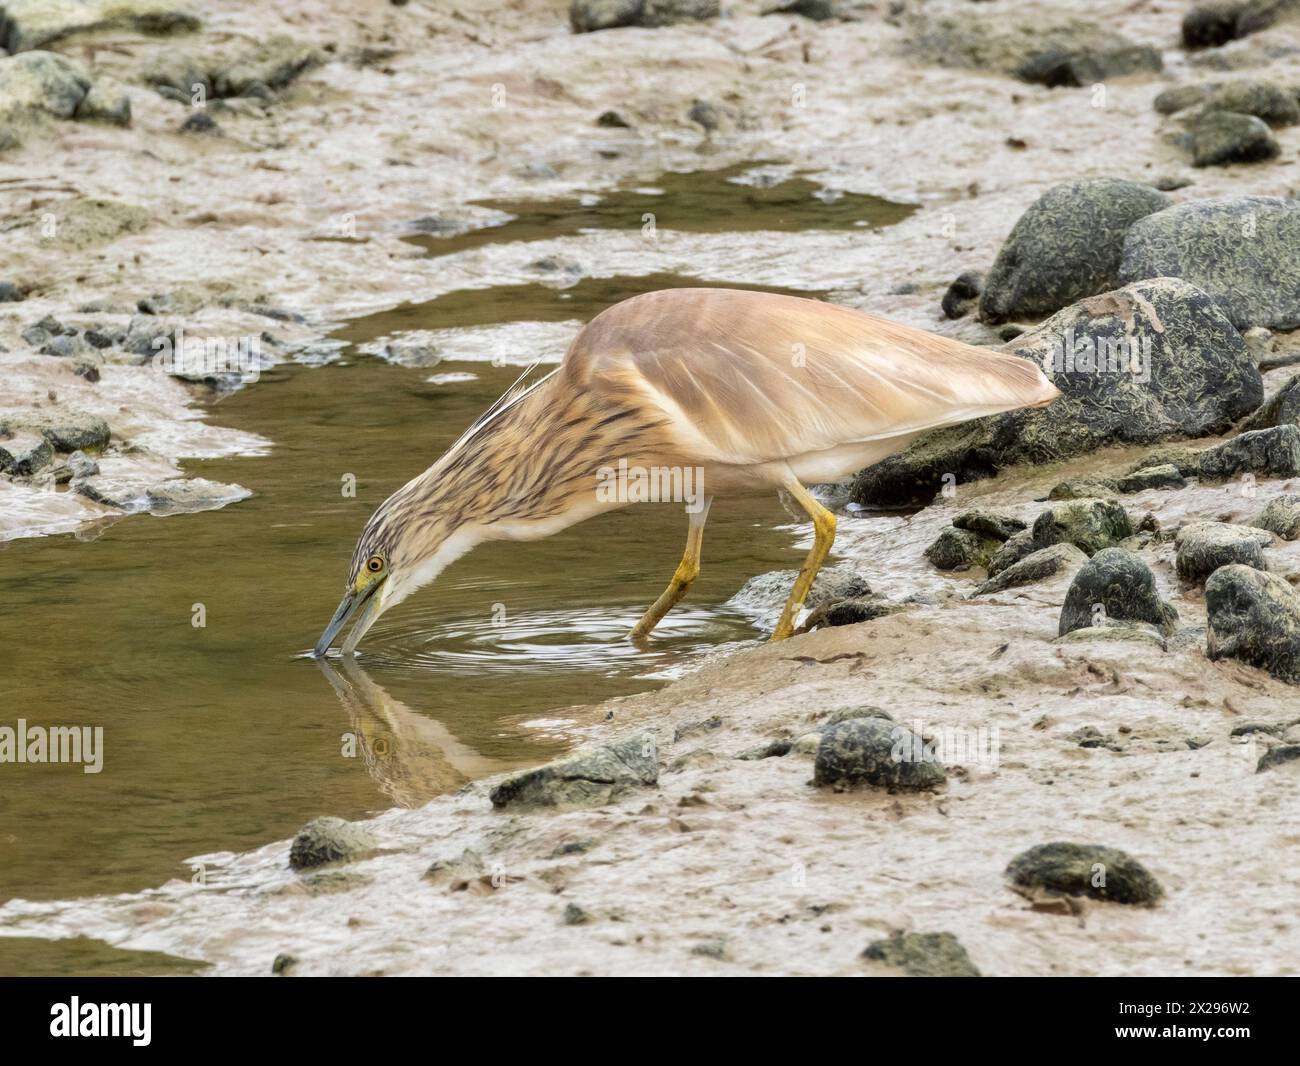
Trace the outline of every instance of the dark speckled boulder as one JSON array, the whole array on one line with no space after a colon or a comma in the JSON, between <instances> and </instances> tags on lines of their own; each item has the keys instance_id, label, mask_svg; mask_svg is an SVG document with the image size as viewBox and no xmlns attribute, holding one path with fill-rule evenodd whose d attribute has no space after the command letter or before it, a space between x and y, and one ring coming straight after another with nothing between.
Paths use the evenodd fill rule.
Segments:
<instances>
[{"instance_id":1,"label":"dark speckled boulder","mask_svg":"<svg viewBox=\"0 0 1300 1066\"><path fill-rule=\"evenodd\" d=\"M1245 80L1225 83L1214 87L1209 93L1206 103L1207 110L1220 110L1252 115L1275 127L1285 126L1300 122L1300 103L1293 92L1287 88L1272 82L1256 80Z\"/></svg>"},{"instance_id":2,"label":"dark speckled boulder","mask_svg":"<svg viewBox=\"0 0 1300 1066\"><path fill-rule=\"evenodd\" d=\"M1126 231L1136 221L1171 205L1170 197L1146 185L1110 177L1064 182L1048 190L1017 220L986 279L980 296L979 315L989 323L1022 316L1035 317L1053 312L1081 298L1118 287L1119 269Z\"/></svg>"},{"instance_id":3,"label":"dark speckled boulder","mask_svg":"<svg viewBox=\"0 0 1300 1066\"><path fill-rule=\"evenodd\" d=\"M639 733L619 741L580 749L564 759L513 775L492 789L489 799L496 808L521 808L596 805L605 804L631 790L656 784L658 777L658 760L657 747L652 733Z\"/></svg>"},{"instance_id":4,"label":"dark speckled boulder","mask_svg":"<svg viewBox=\"0 0 1300 1066\"><path fill-rule=\"evenodd\" d=\"M1079 567L1088 557L1073 544L1063 543L1036 550L1001 570L982 584L972 595L985 595L1028 584L1053 576L1061 571Z\"/></svg>"},{"instance_id":5,"label":"dark speckled boulder","mask_svg":"<svg viewBox=\"0 0 1300 1066\"><path fill-rule=\"evenodd\" d=\"M1255 116L1224 110L1214 110L1203 113L1192 125L1190 139L1193 166L1199 167L1268 161L1280 155L1280 145L1266 123Z\"/></svg>"},{"instance_id":6,"label":"dark speckled boulder","mask_svg":"<svg viewBox=\"0 0 1300 1066\"><path fill-rule=\"evenodd\" d=\"M1015 857L1007 867L1006 874L1015 890L1030 895L1039 891L1054 895L1085 896L1095 899L1125 904L1152 905L1164 895L1161 886L1140 862L1119 849L1065 842L1054 842L1033 847Z\"/></svg>"},{"instance_id":7,"label":"dark speckled boulder","mask_svg":"<svg viewBox=\"0 0 1300 1066\"><path fill-rule=\"evenodd\" d=\"M988 476L1013 463L1047 463L1087 453L1114 443L1142 444L1221 433L1262 404L1263 388L1261 376L1239 333L1207 294L1178 278L1155 278L1078 302L1012 342L1006 349L1040 363L1063 395L1048 407L1010 412L926 433L904 451L863 471L853 483L852 500L864 504L928 502L946 481L964 482Z\"/></svg>"},{"instance_id":8,"label":"dark speckled boulder","mask_svg":"<svg viewBox=\"0 0 1300 1066\"><path fill-rule=\"evenodd\" d=\"M1261 668L1283 681L1300 684L1300 596L1287 582L1276 576L1242 565L1234 564L1218 568L1206 581L1206 604L1208 621L1207 654L1213 660L1231 657Z\"/></svg>"},{"instance_id":9,"label":"dark speckled boulder","mask_svg":"<svg viewBox=\"0 0 1300 1066\"><path fill-rule=\"evenodd\" d=\"M368 854L374 848L374 840L365 829L338 817L319 817L303 826L292 841L289 858L289 865L295 870L307 869L330 863L350 861Z\"/></svg>"},{"instance_id":10,"label":"dark speckled boulder","mask_svg":"<svg viewBox=\"0 0 1300 1066\"><path fill-rule=\"evenodd\" d=\"M1120 274L1125 282L1164 276L1179 277L1210 294L1239 331L1256 325L1285 331L1300 327L1300 202L1266 197L1242 197L1226 199L1195 201L1174 206L1135 223L1125 239Z\"/></svg>"},{"instance_id":11,"label":"dark speckled boulder","mask_svg":"<svg viewBox=\"0 0 1300 1066\"><path fill-rule=\"evenodd\" d=\"M1202 452L1197 459L1197 474L1208 481L1223 480L1247 473L1269 476L1290 477L1300 475L1300 427L1292 423L1270 428L1244 432Z\"/></svg>"},{"instance_id":12,"label":"dark speckled boulder","mask_svg":"<svg viewBox=\"0 0 1300 1066\"><path fill-rule=\"evenodd\" d=\"M938 788L946 781L946 772L941 764L927 757L927 750L921 739L904 727L881 717L851 719L837 723L824 731L815 757L814 785L844 788L865 785L896 791L916 791Z\"/></svg>"},{"instance_id":13,"label":"dark speckled boulder","mask_svg":"<svg viewBox=\"0 0 1300 1066\"><path fill-rule=\"evenodd\" d=\"M976 566L984 567L1000 546L1000 542L969 530L959 529L950 526L942 530L937 538L925 551L926 558L938 569L948 571L966 570Z\"/></svg>"},{"instance_id":14,"label":"dark speckled boulder","mask_svg":"<svg viewBox=\"0 0 1300 1066\"><path fill-rule=\"evenodd\" d=\"M1219 522L1194 522L1180 528L1175 538L1176 552L1176 571L1183 580L1195 583L1203 581L1217 569L1228 564L1241 564L1260 570L1267 569L1263 549L1274 541L1273 534L1264 529Z\"/></svg>"},{"instance_id":15,"label":"dark speckled boulder","mask_svg":"<svg viewBox=\"0 0 1300 1066\"><path fill-rule=\"evenodd\" d=\"M871 942L863 952L863 958L902 970L906 975L914 977L977 977L982 976L970 959L965 949L953 934L945 932L920 934L899 932L889 938Z\"/></svg>"},{"instance_id":16,"label":"dark speckled boulder","mask_svg":"<svg viewBox=\"0 0 1300 1066\"><path fill-rule=\"evenodd\" d=\"M1269 502L1259 516L1250 524L1257 528L1266 530L1288 541L1294 540L1300 537L1300 495L1292 494L1285 494Z\"/></svg>"},{"instance_id":17,"label":"dark speckled boulder","mask_svg":"<svg viewBox=\"0 0 1300 1066\"><path fill-rule=\"evenodd\" d=\"M1145 622L1154 625L1166 634L1172 633L1177 623L1177 611L1159 598L1152 572L1140 558L1123 549L1111 548L1099 552L1078 570L1068 590L1059 620L1058 635L1063 635L1098 624L1095 613L1112 620Z\"/></svg>"}]
</instances>

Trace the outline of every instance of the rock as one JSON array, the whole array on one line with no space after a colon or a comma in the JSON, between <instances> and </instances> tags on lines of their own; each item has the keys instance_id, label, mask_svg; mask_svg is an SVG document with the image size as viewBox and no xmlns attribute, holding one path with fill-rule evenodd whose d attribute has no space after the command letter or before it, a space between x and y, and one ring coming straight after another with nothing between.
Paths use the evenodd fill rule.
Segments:
<instances>
[{"instance_id":1,"label":"rock","mask_svg":"<svg viewBox=\"0 0 1300 1066\"><path fill-rule=\"evenodd\" d=\"M857 20L860 16L861 5L851 0L781 0L776 5L765 8L761 13L765 15L784 14L801 16L814 21L845 20Z\"/></svg>"},{"instance_id":2,"label":"rock","mask_svg":"<svg viewBox=\"0 0 1300 1066\"><path fill-rule=\"evenodd\" d=\"M1222 110L1205 112L1196 122L1191 131L1192 164L1197 167L1266 161L1276 158L1280 153L1280 145L1266 123L1252 115Z\"/></svg>"},{"instance_id":3,"label":"rock","mask_svg":"<svg viewBox=\"0 0 1300 1066\"><path fill-rule=\"evenodd\" d=\"M810 631L816 628L850 625L872 620L907 609L905 605L874 597L854 597L822 605L811 610L800 631Z\"/></svg>"},{"instance_id":4,"label":"rock","mask_svg":"<svg viewBox=\"0 0 1300 1066\"><path fill-rule=\"evenodd\" d=\"M1278 766L1300 759L1300 744L1283 744L1271 746L1259 759L1256 768L1256 773L1261 773Z\"/></svg>"},{"instance_id":5,"label":"rock","mask_svg":"<svg viewBox=\"0 0 1300 1066\"><path fill-rule=\"evenodd\" d=\"M924 934L899 932L887 939L874 941L863 951L863 957L896 968L913 977L981 977L980 972L971 961L965 949L953 934L947 932Z\"/></svg>"},{"instance_id":6,"label":"rock","mask_svg":"<svg viewBox=\"0 0 1300 1066\"><path fill-rule=\"evenodd\" d=\"M946 781L946 772L938 762L928 757L924 741L909 730L886 719L870 717L851 719L836 723L823 732L814 763L814 785L848 788L863 784L895 791L917 791L937 788Z\"/></svg>"},{"instance_id":7,"label":"rock","mask_svg":"<svg viewBox=\"0 0 1300 1066\"><path fill-rule=\"evenodd\" d=\"M38 430L58 452L69 452L90 450L99 451L106 447L110 439L110 431L106 422L99 417L72 412L47 415L30 423L33 428Z\"/></svg>"},{"instance_id":8,"label":"rock","mask_svg":"<svg viewBox=\"0 0 1300 1066\"><path fill-rule=\"evenodd\" d=\"M1181 85L1162 91L1154 100L1154 108L1158 113L1167 115L1172 114L1201 103L1208 99L1213 89L1211 85Z\"/></svg>"},{"instance_id":9,"label":"rock","mask_svg":"<svg viewBox=\"0 0 1300 1066\"><path fill-rule=\"evenodd\" d=\"M250 497L253 493L238 484L223 484L201 478L174 478L151 486L146 492L146 504L151 513L158 515L189 513L219 508Z\"/></svg>"},{"instance_id":10,"label":"rock","mask_svg":"<svg viewBox=\"0 0 1300 1066\"><path fill-rule=\"evenodd\" d=\"M1126 475L1118 483L1119 491L1123 493L1134 493L1151 489L1184 489L1188 483L1175 464L1157 464Z\"/></svg>"},{"instance_id":11,"label":"rock","mask_svg":"<svg viewBox=\"0 0 1300 1066\"><path fill-rule=\"evenodd\" d=\"M859 505L927 502L944 483L984 478L1015 462L1048 463L1119 443L1145 444L1222 432L1262 403L1264 384L1239 334L1209 295L1175 277L1163 277L1138 282L1119 290L1080 301L1013 341L1008 350L1039 363L1063 395L1048 407L1015 411L925 433L906 449L861 472L855 480L851 495Z\"/></svg>"},{"instance_id":12,"label":"rock","mask_svg":"<svg viewBox=\"0 0 1300 1066\"><path fill-rule=\"evenodd\" d=\"M1131 520L1122 506L1113 500L1086 500L1067 501L1051 506L1040 513L1032 528L1034 543L1041 548L1060 543L1072 543L1089 557L1133 535Z\"/></svg>"},{"instance_id":13,"label":"rock","mask_svg":"<svg viewBox=\"0 0 1300 1066\"><path fill-rule=\"evenodd\" d=\"M822 568L817 575L804 605L810 611L842 601L871 597L872 590L865 577L855 564L844 563ZM738 592L727 601L728 605L742 611L759 614L778 611L782 608L798 575L796 570L781 570L755 576L747 580Z\"/></svg>"},{"instance_id":14,"label":"rock","mask_svg":"<svg viewBox=\"0 0 1300 1066\"><path fill-rule=\"evenodd\" d=\"M607 804L630 790L656 784L658 779L658 759L656 743L652 734L643 732L618 741L580 749L567 758L510 776L491 790L490 799L495 808L524 808Z\"/></svg>"},{"instance_id":15,"label":"rock","mask_svg":"<svg viewBox=\"0 0 1300 1066\"><path fill-rule=\"evenodd\" d=\"M1247 348L1257 365L1263 366L1275 349L1273 332L1259 325L1245 330L1242 335Z\"/></svg>"},{"instance_id":16,"label":"rock","mask_svg":"<svg viewBox=\"0 0 1300 1066\"><path fill-rule=\"evenodd\" d=\"M66 463L73 478L78 478L92 476L98 474L100 469L97 463L88 457L81 450L76 450L69 455Z\"/></svg>"},{"instance_id":17,"label":"rock","mask_svg":"<svg viewBox=\"0 0 1300 1066\"><path fill-rule=\"evenodd\" d=\"M1190 48L1216 47L1265 29L1279 20L1300 15L1300 3L1292 0L1212 0L1195 7L1185 15L1182 24L1183 41Z\"/></svg>"},{"instance_id":18,"label":"rock","mask_svg":"<svg viewBox=\"0 0 1300 1066\"><path fill-rule=\"evenodd\" d=\"M631 128L630 124L618 112L611 110L606 110L599 115L596 121L596 126L604 128Z\"/></svg>"},{"instance_id":19,"label":"rock","mask_svg":"<svg viewBox=\"0 0 1300 1066\"><path fill-rule=\"evenodd\" d=\"M1200 477L1200 464L1202 451L1187 447L1159 448L1137 460L1129 467L1128 474L1134 474L1151 467L1164 466L1172 466L1184 477Z\"/></svg>"},{"instance_id":20,"label":"rock","mask_svg":"<svg viewBox=\"0 0 1300 1066\"><path fill-rule=\"evenodd\" d=\"M987 577L992 578L1001 573L1011 566L1026 558L1039 548L1034 542L1032 528L1013 534L991 557L986 567Z\"/></svg>"},{"instance_id":21,"label":"rock","mask_svg":"<svg viewBox=\"0 0 1300 1066\"><path fill-rule=\"evenodd\" d=\"M980 317L993 324L1018 316L1036 316L1054 312L1079 299L1118 288L1120 262L1126 233L1133 222L1171 206L1170 197L1146 185L1113 178L1097 178L1062 183L1048 190L1017 220L985 281L979 303Z\"/></svg>"},{"instance_id":22,"label":"rock","mask_svg":"<svg viewBox=\"0 0 1300 1066\"><path fill-rule=\"evenodd\" d=\"M308 869L330 863L356 860L374 849L374 840L365 829L339 818L326 816L317 818L304 825L295 836L290 847L289 866L296 870Z\"/></svg>"},{"instance_id":23,"label":"rock","mask_svg":"<svg viewBox=\"0 0 1300 1066\"><path fill-rule=\"evenodd\" d=\"M1208 623L1207 654L1213 660L1232 657L1263 669L1279 680L1300 684L1300 596L1287 582L1276 576L1245 565L1231 564L1220 568L1210 575L1205 586Z\"/></svg>"},{"instance_id":24,"label":"rock","mask_svg":"<svg viewBox=\"0 0 1300 1066\"><path fill-rule=\"evenodd\" d=\"M120 202L78 196L61 200L39 214L29 216L32 225L44 223L44 215L54 215L53 234L39 237L41 243L72 251L81 251L93 246L108 243L125 235L141 232L151 223L152 216L148 209Z\"/></svg>"},{"instance_id":25,"label":"rock","mask_svg":"<svg viewBox=\"0 0 1300 1066\"><path fill-rule=\"evenodd\" d=\"M1059 483L1051 489L1048 496L1048 500L1068 500L1086 498L1104 498L1117 492L1120 484L1114 478L1072 478Z\"/></svg>"},{"instance_id":26,"label":"rock","mask_svg":"<svg viewBox=\"0 0 1300 1066\"><path fill-rule=\"evenodd\" d=\"M1016 517L981 511L969 511L961 514L952 520L952 524L956 529L967 530L1000 541L1004 541L1027 528L1027 523Z\"/></svg>"},{"instance_id":27,"label":"rock","mask_svg":"<svg viewBox=\"0 0 1300 1066\"><path fill-rule=\"evenodd\" d=\"M1163 889L1141 863L1121 850L1102 846L1054 842L1033 847L1015 857L1007 867L1006 874L1015 889L1026 894L1042 891L1052 895L1085 896L1095 899L1125 904L1152 905L1163 896Z\"/></svg>"},{"instance_id":28,"label":"rock","mask_svg":"<svg viewBox=\"0 0 1300 1066\"><path fill-rule=\"evenodd\" d=\"M1054 20L985 14L975 17L956 14L919 18L907 46L922 59L942 65L996 71L1027 81L1051 86L1085 86L1114 77L1163 69L1159 51L1139 45L1095 22L1080 19Z\"/></svg>"},{"instance_id":29,"label":"rock","mask_svg":"<svg viewBox=\"0 0 1300 1066\"><path fill-rule=\"evenodd\" d=\"M106 30L127 30L150 35L163 35L199 30L200 21L184 7L169 0L35 0L4 0L0 23L0 46L14 53L37 49L77 34Z\"/></svg>"},{"instance_id":30,"label":"rock","mask_svg":"<svg viewBox=\"0 0 1300 1066\"><path fill-rule=\"evenodd\" d=\"M122 89L103 81L99 81L92 84L78 105L74 117L80 121L98 121L125 128L130 126L132 116L130 98Z\"/></svg>"},{"instance_id":31,"label":"rock","mask_svg":"<svg viewBox=\"0 0 1300 1066\"><path fill-rule=\"evenodd\" d=\"M1300 328L1300 202L1266 197L1237 197L1228 199L1193 201L1164 210L1133 225L1126 239L1120 272L1125 281L1163 276L1179 277L1212 296L1239 331L1256 325L1285 330Z\"/></svg>"},{"instance_id":32,"label":"rock","mask_svg":"<svg viewBox=\"0 0 1300 1066\"><path fill-rule=\"evenodd\" d=\"M30 476L48 465L53 457L53 450L49 442L41 435L29 433L21 433L7 439L0 438L0 471L17 476Z\"/></svg>"},{"instance_id":33,"label":"rock","mask_svg":"<svg viewBox=\"0 0 1300 1066\"><path fill-rule=\"evenodd\" d=\"M1221 566L1235 563L1250 566L1259 570L1267 570L1262 548L1274 542L1271 532L1252 527L1216 522L1195 522L1181 527L1175 536L1176 554L1176 571L1181 578L1192 583L1200 583Z\"/></svg>"},{"instance_id":34,"label":"rock","mask_svg":"<svg viewBox=\"0 0 1300 1066\"><path fill-rule=\"evenodd\" d=\"M1089 749L1105 748L1114 751L1122 751L1123 747L1113 735L1104 734L1094 726L1085 726L1069 734L1067 738L1082 748Z\"/></svg>"},{"instance_id":35,"label":"rock","mask_svg":"<svg viewBox=\"0 0 1300 1066\"><path fill-rule=\"evenodd\" d=\"M567 926L576 926L591 923L591 915L584 909L576 903L570 902L565 907L562 916L562 923Z\"/></svg>"},{"instance_id":36,"label":"rock","mask_svg":"<svg viewBox=\"0 0 1300 1066\"><path fill-rule=\"evenodd\" d=\"M993 593L1039 581L1061 572L1077 568L1087 562L1087 556L1072 544L1062 543L1033 551L1020 560L1004 568L977 588L973 595L983 595Z\"/></svg>"},{"instance_id":37,"label":"rock","mask_svg":"<svg viewBox=\"0 0 1300 1066\"><path fill-rule=\"evenodd\" d=\"M272 965L272 974L276 976L283 976L289 974L297 964L298 960L295 956L285 953L280 953L275 956Z\"/></svg>"},{"instance_id":38,"label":"rock","mask_svg":"<svg viewBox=\"0 0 1300 1066\"><path fill-rule=\"evenodd\" d=\"M300 77L323 63L326 56L315 48L284 35L275 35L251 47L244 46L237 50L205 50L201 62L183 61L175 66L161 69L151 75L151 82L158 92L180 102L193 104L195 84L202 86L204 97L211 99L246 97L272 102L277 92L284 90Z\"/></svg>"},{"instance_id":39,"label":"rock","mask_svg":"<svg viewBox=\"0 0 1300 1066\"><path fill-rule=\"evenodd\" d=\"M1293 92L1284 87L1271 82L1255 80L1229 82L1216 86L1210 91L1205 102L1207 111L1222 111L1255 116L1271 126L1277 127L1290 125L1300 122L1300 103Z\"/></svg>"},{"instance_id":40,"label":"rock","mask_svg":"<svg viewBox=\"0 0 1300 1066\"><path fill-rule=\"evenodd\" d=\"M1259 516L1251 522L1251 526L1271 532L1284 540L1291 541L1300 537L1300 495L1289 494L1280 496L1269 502Z\"/></svg>"},{"instance_id":41,"label":"rock","mask_svg":"<svg viewBox=\"0 0 1300 1066\"><path fill-rule=\"evenodd\" d=\"M82 66L68 57L38 50L0 59L0 117L11 120L22 115L41 113L63 119L72 119L91 86L90 78Z\"/></svg>"},{"instance_id":42,"label":"rock","mask_svg":"<svg viewBox=\"0 0 1300 1066\"><path fill-rule=\"evenodd\" d=\"M1300 427L1292 423L1271 428L1244 432L1202 452L1199 457L1197 471L1206 480L1225 480L1243 473L1288 477L1300 475Z\"/></svg>"},{"instance_id":43,"label":"rock","mask_svg":"<svg viewBox=\"0 0 1300 1066\"><path fill-rule=\"evenodd\" d=\"M0 303L11 302L20 302L25 298L22 289L18 286L11 282L0 280Z\"/></svg>"},{"instance_id":44,"label":"rock","mask_svg":"<svg viewBox=\"0 0 1300 1066\"><path fill-rule=\"evenodd\" d=\"M659 27L686 21L701 21L716 18L719 14L719 0L572 0L569 11L570 23L575 34L628 26Z\"/></svg>"},{"instance_id":45,"label":"rock","mask_svg":"<svg viewBox=\"0 0 1300 1066\"><path fill-rule=\"evenodd\" d=\"M967 314L976 306L984 286L985 276L981 271L966 271L959 275L946 290L941 303L942 311L948 319L958 319Z\"/></svg>"},{"instance_id":46,"label":"rock","mask_svg":"<svg viewBox=\"0 0 1300 1066\"><path fill-rule=\"evenodd\" d=\"M1098 616L1113 620L1149 623L1166 635L1173 632L1179 616L1174 608L1160 599L1151 570L1140 558L1118 547L1101 550L1076 573L1067 592L1058 625L1058 636L1098 624Z\"/></svg>"},{"instance_id":47,"label":"rock","mask_svg":"<svg viewBox=\"0 0 1300 1066\"><path fill-rule=\"evenodd\" d=\"M985 567L1000 545L998 541L968 530L946 527L925 551L925 556L936 568L947 571L968 569L975 566Z\"/></svg>"},{"instance_id":48,"label":"rock","mask_svg":"<svg viewBox=\"0 0 1300 1066\"><path fill-rule=\"evenodd\" d=\"M205 110L195 109L178 128L178 132L182 134L192 134L220 136L221 132L220 126Z\"/></svg>"}]
</instances>

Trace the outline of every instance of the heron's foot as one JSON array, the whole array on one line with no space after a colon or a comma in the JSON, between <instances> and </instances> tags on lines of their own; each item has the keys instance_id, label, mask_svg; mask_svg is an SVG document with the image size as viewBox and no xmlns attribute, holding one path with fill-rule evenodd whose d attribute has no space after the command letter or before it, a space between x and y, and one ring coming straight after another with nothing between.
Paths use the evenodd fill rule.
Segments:
<instances>
[{"instance_id":1,"label":"heron's foot","mask_svg":"<svg viewBox=\"0 0 1300 1066\"><path fill-rule=\"evenodd\" d=\"M683 559L679 564L668 586L630 632L629 637L634 641L644 641L671 608L681 601L700 572L698 560L689 557Z\"/></svg>"}]
</instances>

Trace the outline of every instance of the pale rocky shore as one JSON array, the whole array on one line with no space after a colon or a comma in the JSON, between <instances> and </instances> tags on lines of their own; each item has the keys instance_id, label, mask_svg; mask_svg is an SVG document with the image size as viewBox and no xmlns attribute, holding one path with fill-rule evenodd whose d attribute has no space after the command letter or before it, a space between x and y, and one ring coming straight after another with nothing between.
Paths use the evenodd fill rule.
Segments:
<instances>
[{"instance_id":1,"label":"pale rocky shore","mask_svg":"<svg viewBox=\"0 0 1300 1066\"><path fill-rule=\"evenodd\" d=\"M259 365L338 358L330 332L352 317L461 290L536 281L539 261L572 264L577 278L659 273L801 289L938 332L1043 358L1066 330L1104 339L1157 335L1147 378L1062 371L1055 406L933 435L843 488L837 551L802 636L711 659L660 691L561 712L592 747L547 769L486 778L423 806L348 825L325 821L250 854L198 856L208 876L125 896L0 906L0 934L96 939L201 960L232 974L1294 974L1300 939L1293 913L1300 791L1300 394L1297 390L1300 21L1281 3L1272 23L1247 3L1222 27L1177 2L806 4L792 15L744 1L677 22L672 2L589 3L572 21L634 23L575 34L566 2L214 4L141 4L140 17L58 33L0 0L15 57L49 48L83 66L63 115L16 103L0 167L12 302L0 304L0 443L50 453L32 474L0 474L0 538L73 531L133 511L169 512L235 502L240 487L178 482L185 458L261 452L274 442L220 427L219 390L259 385L227 375L169 373L152 363L159 336L259 337ZM915 204L903 221L865 232L628 233L606 229L432 257L408 240L415 220L450 234L493 221L470 200L557 198L758 160L783 162L830 188ZM559 358L576 322L461 331L444 353ZM996 750L966 766L882 759L881 742L996 735ZM782 584L768 575L736 593L759 622L777 612ZM371 772L391 778L421 771L399 728ZM184 88L198 83L210 100L196 110Z\"/></svg>"}]
</instances>

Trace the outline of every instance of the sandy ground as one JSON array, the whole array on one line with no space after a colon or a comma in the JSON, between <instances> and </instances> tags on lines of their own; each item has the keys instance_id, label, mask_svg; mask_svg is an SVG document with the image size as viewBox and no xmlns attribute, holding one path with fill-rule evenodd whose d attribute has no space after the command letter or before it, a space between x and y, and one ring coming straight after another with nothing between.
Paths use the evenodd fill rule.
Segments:
<instances>
[{"instance_id":1,"label":"sandy ground","mask_svg":"<svg viewBox=\"0 0 1300 1066\"><path fill-rule=\"evenodd\" d=\"M1029 517L1055 480L1133 458L1122 454L975 485L910 519L844 519L840 547L885 593L932 592L936 605L723 658L658 692L570 712L597 740L648 727L659 738L660 784L596 810L514 815L491 810L487 782L372 822L385 852L312 883L287 870L287 841L251 854L204 856L211 877L126 897L2 907L0 933L91 937L206 960L222 973L266 974L282 952L296 973L861 973L864 944L897 929L954 932L984 974L1295 974L1298 773L1294 764L1256 775L1257 745L1228 737L1239 721L1290 722L1300 714L1297 691L1235 662L1208 663L1201 637L1162 652L1146 642L1054 643L1067 577L971 602L975 576L938 576L920 554L960 505L994 504ZM920 66L896 54L902 32L875 14L854 25L754 16L752 3L711 25L570 36L559 0L403 7L324 0L293 5L223 3L201 38L97 43L92 63L130 86L136 122L128 132L63 123L0 160L10 219L74 194L147 205L154 221L144 232L73 254L12 236L8 271L40 285L39 294L0 313L0 373L34 402L44 383L16 333L43 313L65 314L92 299L127 305L152 292L190 293L207 328L238 334L252 327L246 305L267 300L307 321L270 327L286 340L309 341L345 317L465 287L526 281L528 261L564 253L593 275L673 270L721 279L836 290L838 300L983 342L983 326L941 320L938 296L960 270L987 267L1014 220L1050 183L1077 176L1188 177L1176 200L1231 194L1295 195L1297 127L1281 131L1283 158L1262 167L1192 170L1150 102L1167 85L1222 75L1193 70L1175 45L1183 4L1111 2L1068 5L1165 52L1166 74L1112 82L1102 108L1083 90L1045 90L995 75ZM541 196L602 189L631 177L774 157L807 167L835 187L919 201L922 211L879 234L671 235L654 245L611 231L529 246L489 247L434 261L400 240L402 222L491 196ZM742 762L733 756L775 737L797 737L829 713L871 704L925 727L999 727L1000 761L954 774L941 795L838 794L812 788L809 755ZM186 138L173 133L187 111L138 84L142 72L215 40L247 42L278 32L337 50L268 114L218 114L226 138ZM1034 909L1003 882L1005 864L1025 847L1059 838L1121 847L1145 863L1167 890L1154 910L1090 904L1077 916ZM1154 509L1168 528L1189 517L1251 516L1288 483L1266 481L1252 500L1228 486L1124 498L1131 512ZM1166 543L1142 551L1189 625L1204 624L1198 593L1178 590ZM469 849L480 855L461 891L423 872ZM732 116L709 136L685 117L695 98L716 101ZM159 395L153 429L186 424L185 393ZM1087 724L1121 738L1123 751L1082 748L1068 735ZM105 374L100 394L133 411L136 384ZM1300 574L1300 549L1293 543L1268 550L1279 573ZM628 115L633 131L596 129L594 116L611 107ZM1300 58L1271 62L1268 77L1300 83ZM165 462L193 452L163 432L156 450ZM350 215L360 242L324 241ZM363 66L347 60L363 47L395 50ZM141 431L123 413L111 421L126 441ZM589 913L588 924L563 924L569 902ZM257 448L259 442L224 439L193 447ZM1289 40L1280 29L1232 51Z\"/></svg>"}]
</instances>

